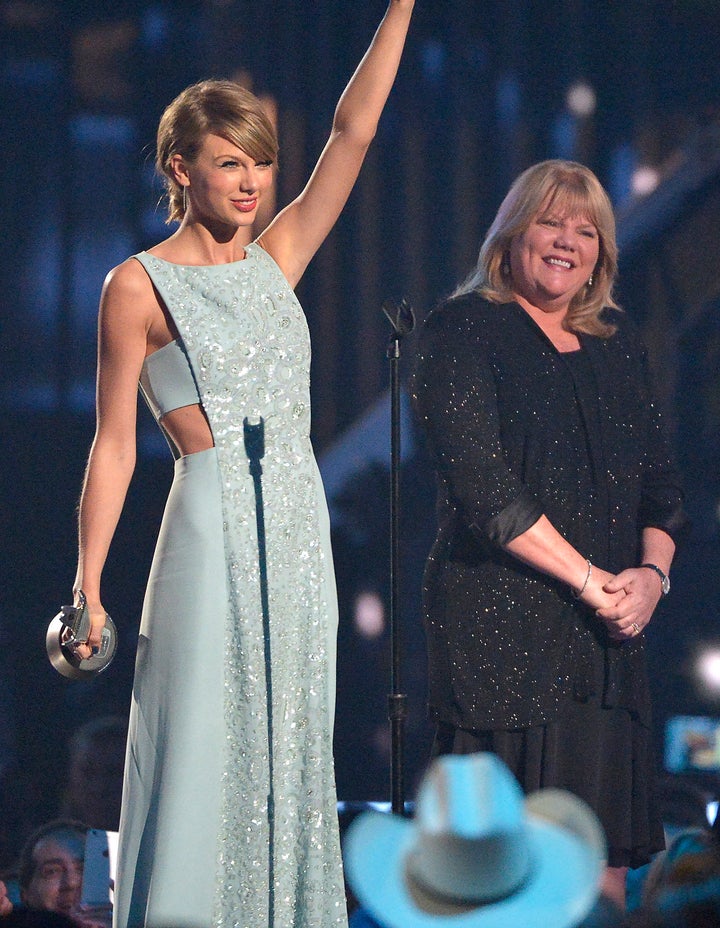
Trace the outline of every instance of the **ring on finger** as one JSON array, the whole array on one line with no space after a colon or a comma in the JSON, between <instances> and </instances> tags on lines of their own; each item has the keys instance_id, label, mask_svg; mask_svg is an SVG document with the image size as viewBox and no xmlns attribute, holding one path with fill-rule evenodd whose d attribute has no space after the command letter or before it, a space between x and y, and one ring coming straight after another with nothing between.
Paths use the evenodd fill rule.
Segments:
<instances>
[{"instance_id":1,"label":"ring on finger","mask_svg":"<svg viewBox=\"0 0 720 928\"><path fill-rule=\"evenodd\" d=\"M633 634L635 635L639 634L641 630L639 625L635 622L633 622L631 626L633 630Z\"/></svg>"}]
</instances>

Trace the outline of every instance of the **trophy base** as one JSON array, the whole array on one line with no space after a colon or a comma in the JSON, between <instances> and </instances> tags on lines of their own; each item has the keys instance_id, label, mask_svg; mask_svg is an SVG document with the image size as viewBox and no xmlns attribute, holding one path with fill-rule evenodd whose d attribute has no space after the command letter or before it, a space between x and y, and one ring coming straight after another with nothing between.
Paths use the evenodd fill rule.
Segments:
<instances>
[{"instance_id":1,"label":"trophy base","mask_svg":"<svg viewBox=\"0 0 720 928\"><path fill-rule=\"evenodd\" d=\"M51 665L62 675L73 680L87 680L104 671L111 663L115 655L117 647L117 630L110 616L106 616L106 623L101 635L101 644L97 653L84 660L73 649L62 641L67 635L69 627L63 620L65 614L61 611L49 624L46 637L46 648Z\"/></svg>"}]
</instances>

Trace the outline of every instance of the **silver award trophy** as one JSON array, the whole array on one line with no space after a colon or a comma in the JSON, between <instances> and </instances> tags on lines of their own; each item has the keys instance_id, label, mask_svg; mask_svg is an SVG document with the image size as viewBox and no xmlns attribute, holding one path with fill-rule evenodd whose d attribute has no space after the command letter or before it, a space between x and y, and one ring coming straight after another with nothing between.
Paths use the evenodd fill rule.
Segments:
<instances>
[{"instance_id":1,"label":"silver award trophy","mask_svg":"<svg viewBox=\"0 0 720 928\"><path fill-rule=\"evenodd\" d=\"M46 646L49 659L54 668L65 677L76 680L89 679L104 671L113 660L117 647L117 630L109 614L105 615L105 626L102 631L100 647L89 658L82 658L77 651L79 645L85 644L90 633L91 625L89 612L84 594L79 591L79 606L64 605L50 623L46 637Z\"/></svg>"}]
</instances>

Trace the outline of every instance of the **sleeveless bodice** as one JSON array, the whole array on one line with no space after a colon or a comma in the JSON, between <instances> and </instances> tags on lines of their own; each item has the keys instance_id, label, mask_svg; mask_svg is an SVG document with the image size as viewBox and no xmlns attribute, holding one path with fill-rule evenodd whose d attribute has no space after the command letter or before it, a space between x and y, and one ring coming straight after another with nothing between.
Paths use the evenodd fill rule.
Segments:
<instances>
[{"instance_id":1,"label":"sleeveless bodice","mask_svg":"<svg viewBox=\"0 0 720 928\"><path fill-rule=\"evenodd\" d=\"M175 409L200 402L200 396L187 355L180 341L176 339L147 356L143 364L139 383L142 394L156 420Z\"/></svg>"},{"instance_id":2,"label":"sleeveless bodice","mask_svg":"<svg viewBox=\"0 0 720 928\"><path fill-rule=\"evenodd\" d=\"M138 255L166 303L180 334L180 342L191 367L218 446L242 436L242 418L237 422L238 402L244 415L254 420L261 415L265 422L265 445L276 443L275 451L286 453L290 446L308 447L310 427L309 367L310 361L310 340L302 308L274 260L257 244L248 244L244 260L221 265L199 266L176 265L145 252ZM173 378L179 375L179 364L172 360ZM152 368L154 355L146 359L146 368Z\"/></svg>"}]
</instances>

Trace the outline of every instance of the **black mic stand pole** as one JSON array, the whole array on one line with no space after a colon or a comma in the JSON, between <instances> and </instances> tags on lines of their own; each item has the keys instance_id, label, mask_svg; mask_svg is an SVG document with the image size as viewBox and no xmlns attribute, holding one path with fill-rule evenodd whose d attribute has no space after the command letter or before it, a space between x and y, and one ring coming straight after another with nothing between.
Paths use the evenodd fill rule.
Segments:
<instances>
[{"instance_id":1,"label":"black mic stand pole","mask_svg":"<svg viewBox=\"0 0 720 928\"><path fill-rule=\"evenodd\" d=\"M399 478L401 443L400 414L400 392L399 369L401 338L413 330L415 321L412 309L404 300L397 306L387 301L382 308L392 327L387 352L391 373L391 514L390 537L390 607L389 616L391 655L390 693L388 697L389 717L391 729L391 811L401 815L405 814L403 757L404 751L404 722L407 714L406 695L401 692L401 631L399 617L399 525L400 502Z\"/></svg>"}]
</instances>

